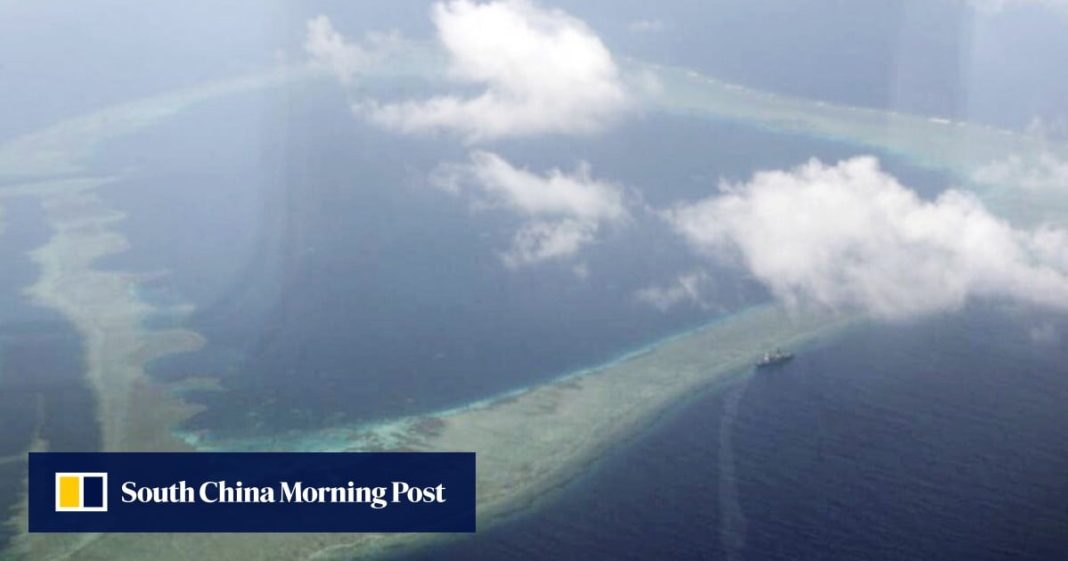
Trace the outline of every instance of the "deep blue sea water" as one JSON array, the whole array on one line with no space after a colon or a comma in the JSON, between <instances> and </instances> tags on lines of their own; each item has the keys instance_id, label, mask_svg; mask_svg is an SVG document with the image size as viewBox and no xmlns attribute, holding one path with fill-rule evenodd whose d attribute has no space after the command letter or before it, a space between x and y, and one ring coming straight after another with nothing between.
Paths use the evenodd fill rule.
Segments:
<instances>
[{"instance_id":1,"label":"deep blue sea water","mask_svg":"<svg viewBox=\"0 0 1068 561\"><path fill-rule=\"evenodd\" d=\"M3 208L3 231L0 235L0 343L0 484L0 520L5 520L21 499L26 471L26 452L36 436L46 442L49 449L59 451L90 451L98 449L100 436L95 414L95 401L85 378L85 369L81 337L70 323L58 313L32 304L20 291L35 282L40 270L25 253L45 243L51 235L37 201L27 199L8 199ZM10 537L13 529L0 524L0 550Z\"/></svg>"},{"instance_id":2,"label":"deep blue sea water","mask_svg":"<svg viewBox=\"0 0 1068 561\"><path fill-rule=\"evenodd\" d=\"M1068 352L1063 338L1068 332L1068 317L974 307L966 312L899 325L871 324L856 329L826 346L808 350L781 370L760 373L728 391L701 396L674 409L528 514L454 542L409 556L413 559L657 559L933 561L1059 561L1068 555Z\"/></svg>"},{"instance_id":3,"label":"deep blue sea water","mask_svg":"<svg viewBox=\"0 0 1068 561\"><path fill-rule=\"evenodd\" d=\"M463 151L443 139L402 139L376 131L337 113L345 101L315 87L209 104L160 128L107 149L101 165L137 166L128 179L104 191L110 203L130 214L122 226L134 249L102 263L111 268L172 273L140 288L143 295L162 307L192 301L199 310L188 318L162 313L153 322L186 325L208 336L206 350L157 362L153 375L174 378L203 373L221 376L224 391L193 397L209 407L189 427L229 435L254 435L440 409L529 384L581 367L767 297L752 281L717 270L716 307L659 312L635 303L632 291L696 267L693 257L654 218L638 215L630 229L610 233L582 259L592 273L584 280L565 265L509 272L496 257L517 225L507 214L473 212L466 202L425 186L426 172L438 162L463 159ZM1068 378L1062 334L1068 334L1068 319L1026 311L977 308L903 325L869 324L726 393L701 396L679 406L531 512L431 551L443 559L624 559L941 560L1061 559L1068 533L1068 436L1063 435ZM598 141L504 142L492 148L534 170L587 160L597 175L628 185L654 207L709 195L718 178L742 180L758 169L790 167L815 156L831 161L863 152L847 145L747 129L739 124L647 116ZM886 158L883 164L905 183L929 197L951 181Z\"/></svg>"},{"instance_id":4,"label":"deep blue sea water","mask_svg":"<svg viewBox=\"0 0 1068 561\"><path fill-rule=\"evenodd\" d=\"M110 204L129 214L121 227L133 246L130 252L103 260L101 266L134 271L171 271L170 275L141 287L141 294L162 306L191 301L198 309L189 319L162 314L153 324L178 323L204 334L209 344L203 351L159 360L153 374L172 379L202 374L219 376L226 391L191 396L207 406L186 428L230 435L256 435L444 409L606 361L633 348L767 298L765 290L743 275L712 267L708 307L682 306L664 313L636 300L637 289L672 282L676 276L703 266L655 214L639 210L626 228L608 228L600 241L571 262L510 271L499 260L521 219L504 212L472 210L470 201L428 186L427 177L438 163L464 161L467 150L452 138L407 138L380 131L351 117L344 98L332 87L302 85L206 104L137 137L109 144L97 162L105 169L132 169L127 178L101 191ZM712 194L719 179L743 180L759 169L791 167L816 156L832 161L860 153L849 145L749 129L740 124L646 114L602 138L555 139L551 142L509 141L486 147L533 171L590 163L594 176L616 182L655 209ZM945 179L890 161L907 182L922 188L943 189ZM588 279L575 274L576 263L588 268Z\"/></svg>"},{"instance_id":5,"label":"deep blue sea water","mask_svg":"<svg viewBox=\"0 0 1068 561\"><path fill-rule=\"evenodd\" d=\"M690 270L696 265L657 223L642 216L633 230L610 233L585 259L592 276L583 281L567 265L517 273L504 271L495 257L516 225L507 215L471 213L464 202L424 188L422 178L434 163L464 158L464 150L437 139L404 140L361 127L348 115L340 96L312 88L209 104L136 138L112 144L100 160L109 172L133 166L133 174L105 194L131 215L123 226L134 247L104 262L113 268L174 273L140 288L143 296L162 306L192 302L199 309L191 318L162 311L150 325L189 325L210 339L205 351L159 361L153 374L173 378L204 373L223 377L224 393L194 396L209 408L190 425L219 432L260 433L439 409L589 365L766 296L746 279L727 276L714 290L715 308L656 312L631 301L632 290ZM756 378L732 393L702 396L671 411L535 512L432 553L454 559L996 559L1066 559L1065 319L985 309L904 326L868 326L825 348L811 350L775 375ZM636 37L629 23L652 15L648 2L576 2L566 7L602 33L613 52L682 64L758 87L848 103L973 118L1020 128L1034 117L1063 115L1062 55L1049 45L1064 23L1041 12L1017 14L996 33L987 33L966 14L970 3L785 1L708 3L684 0L663 17L664 31ZM58 449L93 449L99 441L76 333L60 316L28 305L18 293L37 273L23 252L48 238L35 204L19 201L6 206L0 247L0 458L22 452L35 432ZM590 160L596 174L635 187L654 206L706 195L718 176L740 180L756 169L794 165L814 155L833 160L859 152L850 146L752 131L731 123L686 122L650 116L594 141L506 142L492 148L535 169ZM86 80L68 68L114 68L114 49L154 76L171 76L176 68L130 48L121 33L98 45L53 49L62 60L79 57L89 65L7 61L42 76L10 90L34 105L0 125L10 133L78 111L41 93L81 91L74 106L91 107L129 97L130 80ZM351 3L328 11L357 37L360 25L383 30L375 3ZM0 510L14 504L25 468L22 461L0 462ZM890 160L888 166L907 184L929 193L945 186L945 179ZM238 58L205 56L212 69L178 69L188 80L230 73ZM428 34L424 2L384 16ZM31 25L11 38L32 45L41 30ZM256 40L255 65L271 52ZM163 41L188 59L188 45ZM196 42L201 53L219 46L210 40ZM219 33L231 53L235 34ZM983 64L1014 58L1028 64ZM146 94L168 85L140 85Z\"/></svg>"},{"instance_id":6,"label":"deep blue sea water","mask_svg":"<svg viewBox=\"0 0 1068 561\"><path fill-rule=\"evenodd\" d=\"M210 103L135 138L110 144L97 162L102 170L130 169L128 178L102 191L109 203L129 214L121 227L133 245L129 252L102 261L101 267L169 274L139 287L142 295L162 308L152 325L187 325L209 338L206 349L155 363L153 375L169 378L206 374L220 376L224 391L192 396L208 407L189 426L222 434L254 435L440 409L551 378L765 298L763 290L744 277L716 270L715 306L659 312L633 301L634 290L694 269L698 262L654 217L638 215L629 229L611 231L582 258L590 278L576 276L570 264L510 272L497 259L517 224L505 213L473 212L467 202L425 186L426 172L439 162L463 160L465 151L444 139L403 139L362 126L345 114L344 98L310 86ZM555 558L864 559L1061 559L1067 527L1065 425L1067 319L1020 311L974 309L907 325L869 325L727 393L701 396L677 407L534 511L432 551L445 559ZM831 161L864 152L847 145L747 129L741 124L646 116L601 139L501 143L492 148L534 170L588 160L595 174L635 189L654 208L708 195L719 178L742 180L758 169L790 167L815 156ZM3 271L3 346L4 451L23 451L35 427L62 449L88 449L98 441L76 335L70 326L15 296L37 273L22 253L47 239L38 208L15 202L0 247L11 265ZM891 159L884 164L905 183L930 196L950 181ZM14 504L22 463L6 462L0 504ZM198 307L190 317L166 309L187 301ZM39 404L63 414L37 416ZM38 377L8 375L33 370Z\"/></svg>"}]
</instances>

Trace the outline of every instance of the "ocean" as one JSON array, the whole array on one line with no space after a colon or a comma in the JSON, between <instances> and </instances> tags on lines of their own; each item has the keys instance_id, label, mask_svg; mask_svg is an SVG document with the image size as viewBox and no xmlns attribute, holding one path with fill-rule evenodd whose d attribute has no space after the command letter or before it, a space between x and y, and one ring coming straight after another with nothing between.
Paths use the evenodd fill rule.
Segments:
<instances>
[{"instance_id":1,"label":"ocean","mask_svg":"<svg viewBox=\"0 0 1068 561\"><path fill-rule=\"evenodd\" d=\"M444 138L399 139L349 118L344 97L329 87L302 85L206 103L150 131L109 143L95 162L101 171L123 171L123 179L100 190L108 205L128 213L120 227L132 250L100 261L98 267L159 274L137 290L160 310L151 324L188 326L208 338L205 349L156 361L151 374L166 381L205 375L219 377L221 389L187 395L205 408L182 428L204 437L253 438L445 409L566 374L769 298L757 282L726 267L702 265L654 214L638 214L627 228L609 232L577 262L511 271L498 259L519 222L507 213L473 209L468 201L426 186L426 173L440 161L463 161L466 150ZM695 396L619 447L536 509L432 550L440 558L978 559L1056 559L1067 534L1061 404L1066 396L1065 318L998 308L979 308L905 325L868 324L725 393ZM754 170L791 167L814 157L832 161L871 151L803 135L784 135L732 123L648 114L599 139L499 143L494 150L536 171L588 161L594 175L623 184L654 208L710 195L719 180L744 181ZM94 443L92 408L82 377L78 336L54 321L48 329L56 379L71 380L71 392L47 394L74 404L60 416L71 444ZM702 267L715 280L703 305L657 310L636 300L635 291ZM884 167L927 197L953 183L951 179L884 155ZM36 232L37 238L0 237L12 256L45 240L32 208L5 213L12 231ZM8 430L12 453L25 448L32 431L24 398ZM12 268L3 295L33 281L33 268ZM18 347L4 346L4 374L20 365Z\"/></svg>"},{"instance_id":2,"label":"ocean","mask_svg":"<svg viewBox=\"0 0 1068 561\"><path fill-rule=\"evenodd\" d=\"M825 346L807 350L780 369L760 372L727 391L698 396L678 406L526 514L439 547L396 559L633 559L1003 561L1064 559L1068 546L1068 434L1062 428L1068 424L1068 352L1061 338L1068 333L1068 317L988 306L904 324L866 324Z\"/></svg>"},{"instance_id":3,"label":"ocean","mask_svg":"<svg viewBox=\"0 0 1068 561\"><path fill-rule=\"evenodd\" d=\"M141 294L162 309L156 324L182 324L204 335L209 343L201 352L170 356L153 364L153 375L170 381L193 375L218 376L224 391L203 391L187 397L207 407L183 427L201 437L247 438L438 411L523 387L604 362L638 347L769 298L764 288L731 268L702 264L654 212L638 211L626 227L610 229L578 259L512 271L500 261L520 220L506 212L474 209L469 201L427 185L427 177L438 163L464 161L467 150L448 138L401 138L349 118L345 99L331 87L302 85L208 103L148 132L109 144L98 160L102 168L128 170L125 179L100 190L107 203L129 215L119 227L132 244L131 251L102 260L100 267L165 274L139 287ZM713 194L719 180L742 181L757 169L791 167L816 156L831 161L859 154L855 147L802 136L779 135L738 124L649 114L602 139L501 142L492 149L537 172L589 162L594 176L618 183L653 208ZM703 303L659 310L635 298L640 288L668 284L698 269L711 278ZM932 190L946 186L946 178L889 160L908 183ZM191 316L181 316L183 302L196 306Z\"/></svg>"}]
</instances>

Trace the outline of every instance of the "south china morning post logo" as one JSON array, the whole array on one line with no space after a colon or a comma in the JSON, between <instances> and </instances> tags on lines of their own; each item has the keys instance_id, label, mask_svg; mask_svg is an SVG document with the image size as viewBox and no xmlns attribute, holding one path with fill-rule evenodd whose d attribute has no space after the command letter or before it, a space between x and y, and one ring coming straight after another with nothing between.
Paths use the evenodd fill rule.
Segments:
<instances>
[{"instance_id":1,"label":"south china morning post logo","mask_svg":"<svg viewBox=\"0 0 1068 561\"><path fill-rule=\"evenodd\" d=\"M247 485L243 481L229 482L225 480L203 482L198 485L191 485L185 480L165 486L140 486L136 481L126 481L121 485L122 503L162 504L179 503L289 503L336 503L365 504L375 510L383 509L393 504L406 503L447 503L445 484L424 487L417 487L403 481L394 481L388 486L363 486L350 481L343 485L331 486L310 486L301 481L280 481L277 486L265 485L261 486Z\"/></svg>"},{"instance_id":2,"label":"south china morning post logo","mask_svg":"<svg viewBox=\"0 0 1068 561\"><path fill-rule=\"evenodd\" d=\"M59 472L54 475L55 489L55 496L54 507L56 512L104 512L108 511L107 498L107 486L108 474L103 472L78 473L66 472Z\"/></svg>"},{"instance_id":3,"label":"south china morning post logo","mask_svg":"<svg viewBox=\"0 0 1068 561\"><path fill-rule=\"evenodd\" d=\"M29 532L475 532L475 455L471 453L29 453Z\"/></svg>"}]
</instances>

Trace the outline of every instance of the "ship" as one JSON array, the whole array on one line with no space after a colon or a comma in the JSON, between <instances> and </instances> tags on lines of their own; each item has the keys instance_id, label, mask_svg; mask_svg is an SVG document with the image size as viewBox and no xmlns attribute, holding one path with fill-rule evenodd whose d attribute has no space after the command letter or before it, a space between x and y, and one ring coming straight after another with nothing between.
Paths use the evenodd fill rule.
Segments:
<instances>
[{"instance_id":1,"label":"ship","mask_svg":"<svg viewBox=\"0 0 1068 561\"><path fill-rule=\"evenodd\" d=\"M788 352L784 352L776 348L774 351L769 352L765 352L756 365L757 368L767 368L783 364L793 359L794 355Z\"/></svg>"}]
</instances>

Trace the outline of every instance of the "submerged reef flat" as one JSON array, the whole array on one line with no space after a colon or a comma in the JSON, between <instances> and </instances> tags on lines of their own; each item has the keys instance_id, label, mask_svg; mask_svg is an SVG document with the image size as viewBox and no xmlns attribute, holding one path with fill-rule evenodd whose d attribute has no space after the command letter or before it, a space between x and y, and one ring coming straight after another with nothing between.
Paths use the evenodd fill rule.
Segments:
<instances>
[{"instance_id":1,"label":"submerged reef flat","mask_svg":"<svg viewBox=\"0 0 1068 561\"><path fill-rule=\"evenodd\" d=\"M982 124L868 108L845 106L766 92L724 82L688 69L631 61L632 71L654 77L656 86L646 93L643 105L647 110L707 119L730 121L787 134L803 135L855 145L860 153L875 151L897 157L918 167L947 173L956 180L956 187L964 186L978 194L986 205L997 209L999 215L1019 226L1033 226L1049 222L1068 224L1068 197L1061 196L1060 190L1020 185L1020 173L996 173L998 169L1020 171L1020 166L1032 166L1039 170L1051 162L1068 161L1068 145L1037 134L1023 134Z\"/></svg>"},{"instance_id":2,"label":"submerged reef flat","mask_svg":"<svg viewBox=\"0 0 1068 561\"><path fill-rule=\"evenodd\" d=\"M347 450L381 449L427 451L476 451L479 526L483 528L509 513L529 506L570 480L614 444L632 434L685 395L723 385L749 373L754 360L769 346L797 347L831 335L848 323L845 318L813 314L793 316L772 305L751 309L597 369L593 369L513 395L446 413L398 420L376 429L351 429ZM151 554L154 559L252 558L260 559L347 558L386 548L416 547L434 536L337 534L259 535L226 534L210 535L177 534L159 535L109 534L78 544L77 559L139 559ZM34 536L25 543L33 559L61 556L63 548L53 550L54 538ZM371 434L389 434L388 440L375 438ZM334 434L335 442L344 442L344 435ZM291 447L278 442L275 449Z\"/></svg>"},{"instance_id":3,"label":"submerged reef flat","mask_svg":"<svg viewBox=\"0 0 1068 561\"><path fill-rule=\"evenodd\" d=\"M412 450L477 452L479 524L483 528L511 512L527 508L582 472L583 468L679 400L699 390L714 389L748 373L753 360L768 347L806 345L846 327L851 319L804 312L789 314L772 305L753 308L650 347L608 364L519 392L437 414L395 420L374 426L346 427L261 440L226 442L173 433L174 428L195 411L172 388L145 376L145 364L156 357L197 348L202 342L196 333L180 329L153 330L145 322L156 310L137 295L138 274L94 269L96 259L125 250L129 244L121 232L122 214L108 208L95 191L113 179L94 172L86 161L101 142L140 131L201 101L279 84L309 75L308 71L265 73L116 106L0 145L0 208L10 197L31 197L40 202L53 233L50 240L32 253L42 275L25 293L37 303L60 311L76 326L85 341L87 374L97 400L105 450L259 449L264 450ZM644 102L648 109L735 120L762 127L853 142L862 147L892 152L915 163L969 177L976 166L1036 150L1064 151L1036 139L995 129L875 111L839 107L738 88L683 70L640 65L660 81ZM420 545L443 537L427 535L272 534L150 534L22 535L5 554L28 559L260 559L343 558ZM391 65L393 69L427 70L427 64ZM26 528L25 513L19 513L18 528ZM48 450L48 442L37 442L34 449ZM1050 205L1033 205L1042 212L1050 212Z\"/></svg>"},{"instance_id":4,"label":"submerged reef flat","mask_svg":"<svg viewBox=\"0 0 1068 561\"><path fill-rule=\"evenodd\" d=\"M192 413L193 409L166 396L164 391L144 378L145 364L157 357L198 348L203 342L197 333L183 330L146 331L142 324L152 308L135 298L131 289L139 280L138 275L96 270L90 266L96 259L127 249L127 241L113 229L123 215L103 207L94 190L109 180L86 178L48 181L0 192L0 201L17 196L33 196L39 200L53 234L47 243L30 254L41 270L38 281L23 291L34 303L59 311L73 323L84 340L86 375L94 393L102 438L102 449L115 451L166 450L190 450L182 441L173 437L168 429ZM94 535L57 535L47 539L47 551L37 551L43 539L24 534L14 540L12 549L28 558L50 558L73 551L93 541ZM28 527L23 510L17 516L16 527ZM34 450L48 451L47 441L34 444Z\"/></svg>"},{"instance_id":5,"label":"submerged reef flat","mask_svg":"<svg viewBox=\"0 0 1068 561\"><path fill-rule=\"evenodd\" d=\"M765 92L723 82L683 68L644 64L638 66L655 75L661 86L649 96L648 102L660 111L735 121L780 132L806 135L849 143L900 156L920 166L954 172L966 177L979 166L1013 153L1029 153L1049 147L1042 139L974 123L857 107L849 107Z\"/></svg>"}]
</instances>

